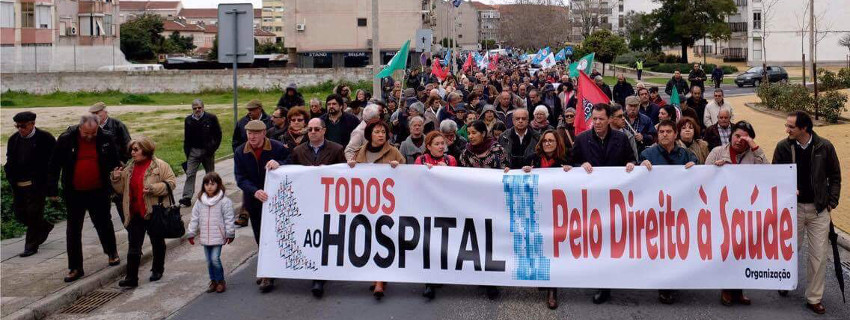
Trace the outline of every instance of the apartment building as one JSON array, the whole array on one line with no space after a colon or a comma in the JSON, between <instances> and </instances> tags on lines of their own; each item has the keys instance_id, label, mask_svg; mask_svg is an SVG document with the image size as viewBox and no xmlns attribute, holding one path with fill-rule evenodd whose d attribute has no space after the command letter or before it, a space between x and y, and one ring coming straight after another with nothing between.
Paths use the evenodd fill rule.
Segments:
<instances>
[{"instance_id":1,"label":"apartment building","mask_svg":"<svg viewBox=\"0 0 850 320\"><path fill-rule=\"evenodd\" d=\"M732 32L730 40L714 42L707 40L709 54L715 47L717 53L726 61L744 61L750 66L758 66L764 63L787 66L803 64L801 56L805 53L807 57L806 64L811 53L809 46L809 28L808 1L746 0L734 0L738 9L737 13L728 17L727 21ZM846 10L846 0L815 0L816 36L817 43L815 52L819 65L841 65L847 63L848 49L839 45L839 39L850 30L850 10Z\"/></svg>"},{"instance_id":2,"label":"apartment building","mask_svg":"<svg viewBox=\"0 0 850 320\"><path fill-rule=\"evenodd\" d=\"M217 25L218 21L218 8L183 8L177 13L176 19L185 21L186 23L202 25ZM262 8L254 8L254 19L253 24L255 29L260 27L261 23Z\"/></svg>"},{"instance_id":3,"label":"apartment building","mask_svg":"<svg viewBox=\"0 0 850 320\"><path fill-rule=\"evenodd\" d=\"M372 0L283 0L283 23L284 43L290 54L289 61L294 61L298 67L317 67L321 68L340 67L360 67L371 64L372 30ZM388 62L406 40L411 40L411 49L414 49L413 40L417 29L424 28L423 20L428 11L429 0L379 0L379 44L383 63ZM418 57L410 54L410 61L419 61Z\"/></svg>"},{"instance_id":4,"label":"apartment building","mask_svg":"<svg viewBox=\"0 0 850 320\"><path fill-rule=\"evenodd\" d=\"M499 35L498 30L501 16L497 7L478 2L469 2L477 11L479 40L490 40L499 43Z\"/></svg>"},{"instance_id":5,"label":"apartment building","mask_svg":"<svg viewBox=\"0 0 850 320\"><path fill-rule=\"evenodd\" d=\"M478 50L479 44L479 16L477 8L470 2L466 1L462 2L460 6L456 7L450 1L432 0L431 10L430 15L434 18L430 20L429 26L433 31L435 44L441 43L442 39L456 39L457 46L465 50Z\"/></svg>"},{"instance_id":6,"label":"apartment building","mask_svg":"<svg viewBox=\"0 0 850 320\"><path fill-rule=\"evenodd\" d=\"M262 0L262 6L261 13L259 16L261 18L260 25L262 30L276 34L275 35L275 41L279 43L284 41L284 1L280 0Z\"/></svg>"},{"instance_id":7,"label":"apartment building","mask_svg":"<svg viewBox=\"0 0 850 320\"><path fill-rule=\"evenodd\" d=\"M122 65L127 63L120 49L120 28L117 22L119 2L114 0L0 0L0 56L0 72L44 72L67 71L92 71L104 66L113 65Z\"/></svg>"}]
</instances>

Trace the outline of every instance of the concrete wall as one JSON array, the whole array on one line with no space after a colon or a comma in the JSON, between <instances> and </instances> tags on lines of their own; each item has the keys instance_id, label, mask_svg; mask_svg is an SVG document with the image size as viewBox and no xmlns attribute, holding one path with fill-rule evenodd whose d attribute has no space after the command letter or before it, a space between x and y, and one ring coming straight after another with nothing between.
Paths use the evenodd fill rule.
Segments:
<instances>
[{"instance_id":1,"label":"concrete wall","mask_svg":"<svg viewBox=\"0 0 850 320\"><path fill-rule=\"evenodd\" d=\"M166 70L164 71L138 72L84 72L26 73L3 73L0 77L0 90L24 91L36 94L43 94L58 91L68 92L117 90L128 93L184 92L198 92L202 90L230 90L232 86L232 70ZM373 77L371 69L365 68L304 69L247 69L239 70L239 86L243 88L262 89L284 88L290 83L295 83L299 86L313 85L328 81L354 81L369 80Z\"/></svg>"}]
</instances>

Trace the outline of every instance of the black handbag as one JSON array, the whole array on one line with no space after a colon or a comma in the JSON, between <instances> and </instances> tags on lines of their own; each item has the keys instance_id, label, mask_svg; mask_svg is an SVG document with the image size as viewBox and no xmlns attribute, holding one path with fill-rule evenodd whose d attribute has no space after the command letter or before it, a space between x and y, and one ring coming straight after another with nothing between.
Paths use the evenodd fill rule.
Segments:
<instances>
[{"instance_id":1,"label":"black handbag","mask_svg":"<svg viewBox=\"0 0 850 320\"><path fill-rule=\"evenodd\" d=\"M170 185L166 182L166 186L171 205L167 207L163 205L163 197L159 197L159 203L152 205L151 217L149 223L149 232L151 236L163 238L181 238L185 233L185 228L181 218L180 207L174 200L173 193Z\"/></svg>"}]
</instances>

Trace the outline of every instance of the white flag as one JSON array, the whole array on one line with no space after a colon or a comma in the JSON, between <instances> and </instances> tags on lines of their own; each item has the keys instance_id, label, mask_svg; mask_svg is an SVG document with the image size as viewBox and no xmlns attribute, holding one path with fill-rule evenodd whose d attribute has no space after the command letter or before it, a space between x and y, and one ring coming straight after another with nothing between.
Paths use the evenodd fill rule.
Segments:
<instances>
[{"instance_id":1,"label":"white flag","mask_svg":"<svg viewBox=\"0 0 850 320\"><path fill-rule=\"evenodd\" d=\"M552 67L556 64L554 56L551 52L546 56L546 58L542 60L540 64L543 69L547 69Z\"/></svg>"}]
</instances>

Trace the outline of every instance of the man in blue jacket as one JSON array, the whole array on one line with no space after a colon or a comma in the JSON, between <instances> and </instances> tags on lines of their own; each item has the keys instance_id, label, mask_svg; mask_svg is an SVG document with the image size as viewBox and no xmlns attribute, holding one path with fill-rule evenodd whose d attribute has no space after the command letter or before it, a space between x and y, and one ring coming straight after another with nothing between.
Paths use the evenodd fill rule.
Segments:
<instances>
[{"instance_id":1,"label":"man in blue jacket","mask_svg":"<svg viewBox=\"0 0 850 320\"><path fill-rule=\"evenodd\" d=\"M245 126L247 141L237 147L234 153L235 177L238 186L243 192L243 206L248 213L256 242L259 244L261 227L262 207L263 202L267 201L269 196L263 189L267 170L273 170L284 164L289 155L289 151L282 143L266 138L266 124L260 120L251 120ZM258 280L261 292L265 293L271 291L274 285L274 279L262 278Z\"/></svg>"}]
</instances>

